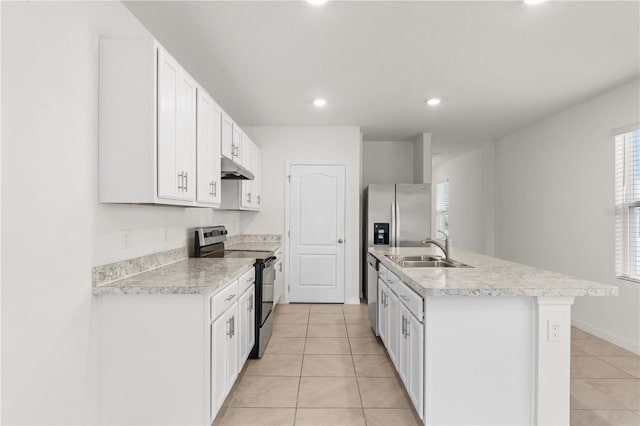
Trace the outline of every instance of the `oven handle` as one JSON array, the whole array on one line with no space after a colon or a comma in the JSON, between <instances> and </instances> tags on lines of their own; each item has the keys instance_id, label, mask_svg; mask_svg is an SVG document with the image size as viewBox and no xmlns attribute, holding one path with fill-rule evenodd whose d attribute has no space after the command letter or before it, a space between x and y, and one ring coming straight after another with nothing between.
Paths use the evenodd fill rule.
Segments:
<instances>
[{"instance_id":1,"label":"oven handle","mask_svg":"<svg viewBox=\"0 0 640 426\"><path fill-rule=\"evenodd\" d=\"M264 268L266 269L271 267L275 267L275 265L274 265L276 261L277 260L275 256L271 256L264 260Z\"/></svg>"}]
</instances>

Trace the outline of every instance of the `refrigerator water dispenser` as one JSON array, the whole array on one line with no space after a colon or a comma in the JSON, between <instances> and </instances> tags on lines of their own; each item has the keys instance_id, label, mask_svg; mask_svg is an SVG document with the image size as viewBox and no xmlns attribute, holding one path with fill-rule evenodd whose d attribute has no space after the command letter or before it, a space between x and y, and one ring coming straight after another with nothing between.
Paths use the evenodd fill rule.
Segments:
<instances>
[{"instance_id":1,"label":"refrigerator water dispenser","mask_svg":"<svg viewBox=\"0 0 640 426\"><path fill-rule=\"evenodd\" d=\"M374 239L374 245L389 245L389 223L374 223L374 233L373 231Z\"/></svg>"}]
</instances>

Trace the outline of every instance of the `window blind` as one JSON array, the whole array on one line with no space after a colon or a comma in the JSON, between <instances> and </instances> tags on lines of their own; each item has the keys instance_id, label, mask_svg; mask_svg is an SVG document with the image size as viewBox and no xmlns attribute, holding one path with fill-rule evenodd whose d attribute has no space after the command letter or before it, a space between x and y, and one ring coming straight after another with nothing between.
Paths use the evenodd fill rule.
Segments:
<instances>
[{"instance_id":1,"label":"window blind","mask_svg":"<svg viewBox=\"0 0 640 426\"><path fill-rule=\"evenodd\" d=\"M449 202L449 181L436 184L436 229L445 232L448 236L448 228L449 222L448 218Z\"/></svg>"},{"instance_id":2,"label":"window blind","mask_svg":"<svg viewBox=\"0 0 640 426\"><path fill-rule=\"evenodd\" d=\"M616 219L616 274L620 277L640 280L640 129L615 136L615 197Z\"/></svg>"}]
</instances>

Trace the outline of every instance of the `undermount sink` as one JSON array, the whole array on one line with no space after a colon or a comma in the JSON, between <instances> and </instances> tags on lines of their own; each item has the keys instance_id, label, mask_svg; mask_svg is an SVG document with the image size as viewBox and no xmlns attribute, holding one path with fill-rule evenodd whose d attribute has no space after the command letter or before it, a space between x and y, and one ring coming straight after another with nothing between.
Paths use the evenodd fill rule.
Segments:
<instances>
[{"instance_id":1,"label":"undermount sink","mask_svg":"<svg viewBox=\"0 0 640 426\"><path fill-rule=\"evenodd\" d=\"M428 255L418 256L406 256L388 255L387 257L395 263L404 268L471 268L473 267L453 260L447 260L439 256L432 256Z\"/></svg>"}]
</instances>

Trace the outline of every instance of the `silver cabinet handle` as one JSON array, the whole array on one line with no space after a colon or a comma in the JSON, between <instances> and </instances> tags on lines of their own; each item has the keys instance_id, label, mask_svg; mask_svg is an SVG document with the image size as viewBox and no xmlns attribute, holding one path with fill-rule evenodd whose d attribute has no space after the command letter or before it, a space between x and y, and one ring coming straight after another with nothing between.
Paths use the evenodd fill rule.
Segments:
<instances>
[{"instance_id":1,"label":"silver cabinet handle","mask_svg":"<svg viewBox=\"0 0 640 426\"><path fill-rule=\"evenodd\" d=\"M405 323L405 337L406 339L409 335L410 337L409 328L409 318L406 318Z\"/></svg>"},{"instance_id":2,"label":"silver cabinet handle","mask_svg":"<svg viewBox=\"0 0 640 426\"><path fill-rule=\"evenodd\" d=\"M261 203L261 196L259 195L255 198L257 198L257 204L260 205Z\"/></svg>"},{"instance_id":3,"label":"silver cabinet handle","mask_svg":"<svg viewBox=\"0 0 640 426\"><path fill-rule=\"evenodd\" d=\"M226 298L225 297L225 301L229 301L233 299L235 296L235 294L233 294L231 295Z\"/></svg>"},{"instance_id":4,"label":"silver cabinet handle","mask_svg":"<svg viewBox=\"0 0 640 426\"><path fill-rule=\"evenodd\" d=\"M213 196L216 197L217 195L217 181L213 181L212 184L213 182Z\"/></svg>"},{"instance_id":5,"label":"silver cabinet handle","mask_svg":"<svg viewBox=\"0 0 640 426\"><path fill-rule=\"evenodd\" d=\"M182 172L178 174L179 181L178 184L178 190L183 190L183 172Z\"/></svg>"},{"instance_id":6,"label":"silver cabinet handle","mask_svg":"<svg viewBox=\"0 0 640 426\"><path fill-rule=\"evenodd\" d=\"M188 191L188 173L185 172L184 175L185 182L184 186L184 190L185 192Z\"/></svg>"},{"instance_id":7,"label":"silver cabinet handle","mask_svg":"<svg viewBox=\"0 0 640 426\"><path fill-rule=\"evenodd\" d=\"M341 244L343 243L343 239L338 239L338 243Z\"/></svg>"},{"instance_id":8,"label":"silver cabinet handle","mask_svg":"<svg viewBox=\"0 0 640 426\"><path fill-rule=\"evenodd\" d=\"M209 184L210 191L209 192L209 196L212 197L213 197L213 181L210 181Z\"/></svg>"},{"instance_id":9,"label":"silver cabinet handle","mask_svg":"<svg viewBox=\"0 0 640 426\"><path fill-rule=\"evenodd\" d=\"M401 326L401 332L404 337L405 334L405 320L404 316L401 316L402 325Z\"/></svg>"},{"instance_id":10,"label":"silver cabinet handle","mask_svg":"<svg viewBox=\"0 0 640 426\"><path fill-rule=\"evenodd\" d=\"M403 300L408 301L410 300L408 296L404 295L400 295L400 296Z\"/></svg>"},{"instance_id":11,"label":"silver cabinet handle","mask_svg":"<svg viewBox=\"0 0 640 426\"><path fill-rule=\"evenodd\" d=\"M279 272L282 272L283 271L282 262L280 262L279 265Z\"/></svg>"},{"instance_id":12,"label":"silver cabinet handle","mask_svg":"<svg viewBox=\"0 0 640 426\"><path fill-rule=\"evenodd\" d=\"M233 335L232 328L232 319L231 317L228 321L227 319L228 330L226 334L230 339Z\"/></svg>"},{"instance_id":13,"label":"silver cabinet handle","mask_svg":"<svg viewBox=\"0 0 640 426\"><path fill-rule=\"evenodd\" d=\"M248 203L251 203L251 194L249 191L247 194L248 199Z\"/></svg>"}]
</instances>

